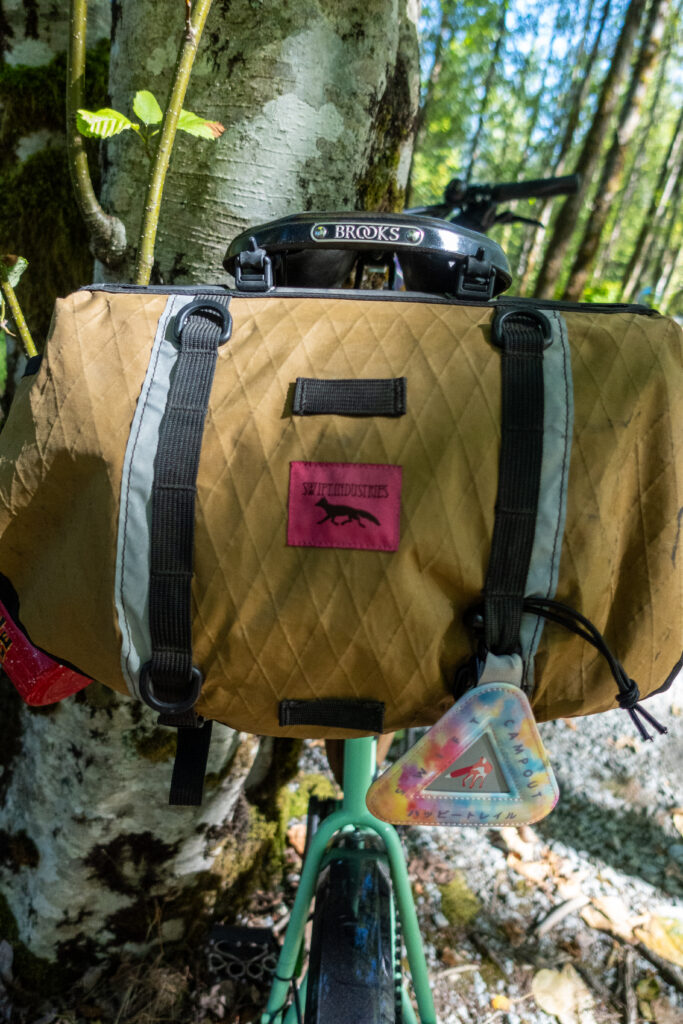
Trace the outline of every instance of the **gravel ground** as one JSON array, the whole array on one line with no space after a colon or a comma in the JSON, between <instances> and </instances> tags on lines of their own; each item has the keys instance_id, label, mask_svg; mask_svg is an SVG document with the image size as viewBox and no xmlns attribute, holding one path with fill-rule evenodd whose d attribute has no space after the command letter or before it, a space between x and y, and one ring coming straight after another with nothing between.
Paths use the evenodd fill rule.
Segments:
<instances>
[{"instance_id":1,"label":"gravel ground","mask_svg":"<svg viewBox=\"0 0 683 1024\"><path fill-rule=\"evenodd\" d=\"M669 734L647 744L639 740L628 715L621 711L540 726L562 793L553 814L531 828L491 830L419 827L404 830L404 842L424 940L439 1023L571 1024L653 1020L661 1024L683 1024L683 836L674 823L674 809L683 807L680 772L683 743L683 684L647 701L647 708L669 728ZM261 895L248 923L284 926L301 861L294 848L300 839L302 819L291 821L290 875L284 891ZM634 923L647 928L653 917L679 920L672 934L678 953L663 948L660 939L634 930ZM304 772L329 775L320 744L308 744L303 761ZM232 1020L259 1019L242 1010Z\"/></svg>"}]
</instances>

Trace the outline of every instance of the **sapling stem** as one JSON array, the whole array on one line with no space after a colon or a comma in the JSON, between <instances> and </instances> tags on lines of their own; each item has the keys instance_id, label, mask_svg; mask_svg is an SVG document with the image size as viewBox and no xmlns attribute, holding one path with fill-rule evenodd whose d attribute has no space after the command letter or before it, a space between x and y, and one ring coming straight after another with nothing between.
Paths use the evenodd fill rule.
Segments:
<instances>
[{"instance_id":1,"label":"sapling stem","mask_svg":"<svg viewBox=\"0 0 683 1024\"><path fill-rule=\"evenodd\" d=\"M135 284L148 285L151 275L162 194L178 123L197 49L212 0L198 0L193 17L190 21L191 5L185 0L186 12L186 28L176 66L170 99L165 113L149 184L137 259Z\"/></svg>"},{"instance_id":2,"label":"sapling stem","mask_svg":"<svg viewBox=\"0 0 683 1024\"><path fill-rule=\"evenodd\" d=\"M119 219L108 214L101 207L95 193L89 171L84 141L77 128L77 110L83 107L83 87L85 71L87 0L71 0L70 13L69 42L67 56L66 109L66 134L68 163L77 205L86 225L95 255L106 264L113 265L120 261L125 253L126 241L125 227Z\"/></svg>"},{"instance_id":3,"label":"sapling stem","mask_svg":"<svg viewBox=\"0 0 683 1024\"><path fill-rule=\"evenodd\" d=\"M38 354L37 349L34 343L13 287L0 269L0 287L6 301L28 357L32 357Z\"/></svg>"}]
</instances>

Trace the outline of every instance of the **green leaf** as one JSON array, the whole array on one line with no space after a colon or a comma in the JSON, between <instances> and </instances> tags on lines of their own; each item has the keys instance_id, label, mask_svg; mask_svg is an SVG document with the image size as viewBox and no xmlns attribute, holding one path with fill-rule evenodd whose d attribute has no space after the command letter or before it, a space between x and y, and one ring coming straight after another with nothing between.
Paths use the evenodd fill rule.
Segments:
<instances>
[{"instance_id":1,"label":"green leaf","mask_svg":"<svg viewBox=\"0 0 683 1024\"><path fill-rule=\"evenodd\" d=\"M28 261L26 258L13 255L5 255L0 258L0 275L2 279L7 281L13 289L16 287L22 275L28 266Z\"/></svg>"},{"instance_id":2,"label":"green leaf","mask_svg":"<svg viewBox=\"0 0 683 1024\"><path fill-rule=\"evenodd\" d=\"M224 130L224 126L218 122L212 122L186 110L181 110L178 122L178 129L194 136L209 139L218 139Z\"/></svg>"},{"instance_id":3,"label":"green leaf","mask_svg":"<svg viewBox=\"0 0 683 1024\"><path fill-rule=\"evenodd\" d=\"M150 91L143 90L136 93L133 103L133 112L139 117L141 121L148 125L159 124L163 118L163 113L155 97Z\"/></svg>"},{"instance_id":4,"label":"green leaf","mask_svg":"<svg viewBox=\"0 0 683 1024\"><path fill-rule=\"evenodd\" d=\"M84 136L104 139L112 137L127 129L139 130L139 126L133 123L124 114L110 108L103 108L94 112L82 109L77 110L77 129Z\"/></svg>"}]
</instances>

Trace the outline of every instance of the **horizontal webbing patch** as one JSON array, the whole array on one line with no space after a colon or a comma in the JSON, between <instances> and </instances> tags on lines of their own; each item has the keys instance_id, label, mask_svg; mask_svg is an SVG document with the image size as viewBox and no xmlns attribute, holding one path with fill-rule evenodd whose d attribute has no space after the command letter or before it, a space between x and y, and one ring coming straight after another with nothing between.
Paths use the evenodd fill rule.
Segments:
<instances>
[{"instance_id":1,"label":"horizontal webbing patch","mask_svg":"<svg viewBox=\"0 0 683 1024\"><path fill-rule=\"evenodd\" d=\"M352 416L375 416L398 417L406 413L406 377L382 379L333 379L297 378L294 395L293 406L294 415L334 414Z\"/></svg>"},{"instance_id":2,"label":"horizontal webbing patch","mask_svg":"<svg viewBox=\"0 0 683 1024\"><path fill-rule=\"evenodd\" d=\"M346 729L372 733L382 733L385 707L383 702L369 700L343 699L332 698L315 700L284 700L279 703L279 723L281 727L296 726L304 726Z\"/></svg>"}]
</instances>

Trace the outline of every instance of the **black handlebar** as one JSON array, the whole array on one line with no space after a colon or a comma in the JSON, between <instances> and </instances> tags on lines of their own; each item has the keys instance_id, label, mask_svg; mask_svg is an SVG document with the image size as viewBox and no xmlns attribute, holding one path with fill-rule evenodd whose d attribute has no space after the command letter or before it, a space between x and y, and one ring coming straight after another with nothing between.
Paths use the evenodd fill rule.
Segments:
<instances>
[{"instance_id":1,"label":"black handlebar","mask_svg":"<svg viewBox=\"0 0 683 1024\"><path fill-rule=\"evenodd\" d=\"M579 191L581 176L574 174L552 178L546 178L517 182L504 183L483 187L490 190L490 198L495 202L500 202L537 197L541 198L564 194L573 194Z\"/></svg>"},{"instance_id":2,"label":"black handlebar","mask_svg":"<svg viewBox=\"0 0 683 1024\"><path fill-rule=\"evenodd\" d=\"M453 178L445 189L443 203L410 209L404 212L449 220L454 223L485 233L496 223L502 222L509 223L516 221L538 223L527 218L507 211L501 214L496 213L497 204L504 202L525 199L553 197L557 195L578 193L581 182L581 175L574 174L563 176L494 184L467 184L463 179Z\"/></svg>"}]
</instances>

